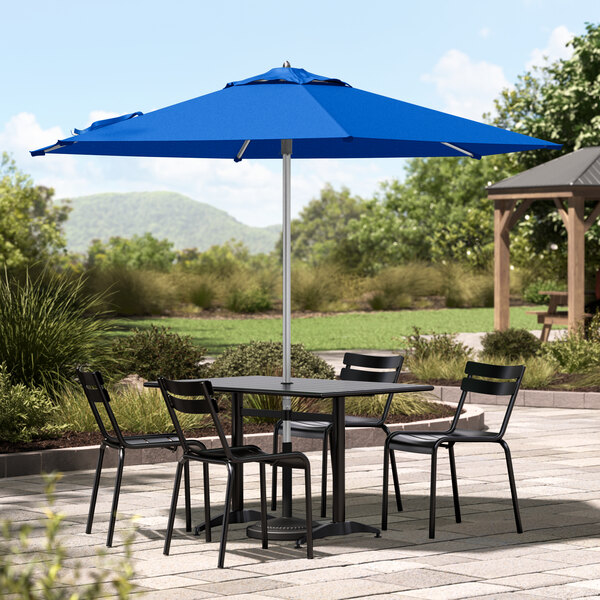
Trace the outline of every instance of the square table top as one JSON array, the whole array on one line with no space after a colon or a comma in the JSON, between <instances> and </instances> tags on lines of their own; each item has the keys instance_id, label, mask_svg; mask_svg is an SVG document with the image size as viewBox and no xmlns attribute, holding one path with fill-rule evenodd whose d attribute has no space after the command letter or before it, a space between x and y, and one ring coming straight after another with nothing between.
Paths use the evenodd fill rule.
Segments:
<instances>
[{"instance_id":1,"label":"square table top","mask_svg":"<svg viewBox=\"0 0 600 600\"><path fill-rule=\"evenodd\" d=\"M288 396L295 396L325 398L408 392L431 391L433 386L425 384L407 384L338 380L298 378L292 378L292 384L284 384L281 377L269 376L242 376L238 377L209 378L216 392L236 392Z\"/></svg>"}]
</instances>

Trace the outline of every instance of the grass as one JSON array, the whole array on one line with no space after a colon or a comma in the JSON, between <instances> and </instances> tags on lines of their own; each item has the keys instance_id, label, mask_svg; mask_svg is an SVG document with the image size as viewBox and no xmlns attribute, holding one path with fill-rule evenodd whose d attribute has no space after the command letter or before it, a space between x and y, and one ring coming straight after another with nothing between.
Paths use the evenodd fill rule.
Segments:
<instances>
[{"instance_id":1,"label":"grass","mask_svg":"<svg viewBox=\"0 0 600 600\"><path fill-rule=\"evenodd\" d=\"M292 318L292 339L294 343L301 343L310 351L360 348L365 349L397 349L405 347L403 336L411 334L414 326L418 327L422 334L434 333L484 332L493 331L493 308L471 308L466 309L413 310L365 313L345 313L333 315ZM167 326L180 335L190 335L195 343L207 349L209 354L220 354L228 347L255 340L266 340L280 341L282 333L282 318L230 319L188 318L144 318L140 319L117 319L111 335L120 336L129 334L134 328L147 329L154 325ZM510 312L510 325L516 328L538 329L536 316L525 314L531 307L511 307Z\"/></svg>"}]
</instances>

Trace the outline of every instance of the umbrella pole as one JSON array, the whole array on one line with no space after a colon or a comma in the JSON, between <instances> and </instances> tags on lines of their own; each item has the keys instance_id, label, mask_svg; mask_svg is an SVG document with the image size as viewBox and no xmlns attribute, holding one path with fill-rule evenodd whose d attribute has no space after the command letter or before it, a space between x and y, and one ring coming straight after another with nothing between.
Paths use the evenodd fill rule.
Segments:
<instances>
[{"instance_id":1,"label":"umbrella pole","mask_svg":"<svg viewBox=\"0 0 600 600\"><path fill-rule=\"evenodd\" d=\"M291 164L292 140L282 140L281 147L283 162L283 186L282 251L283 277L283 336L283 383L291 383L291 233ZM292 472L290 468L282 468L282 516L291 518L292 512ZM283 396L282 407L284 413L282 437L282 452L288 452L292 451L291 436L291 423L286 411L291 411L291 400L290 396Z\"/></svg>"}]
</instances>

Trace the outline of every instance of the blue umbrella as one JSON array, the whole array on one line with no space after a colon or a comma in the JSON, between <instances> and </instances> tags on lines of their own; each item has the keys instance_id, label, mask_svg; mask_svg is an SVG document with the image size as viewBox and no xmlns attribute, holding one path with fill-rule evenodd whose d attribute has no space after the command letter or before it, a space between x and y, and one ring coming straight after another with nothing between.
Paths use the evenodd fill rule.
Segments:
<instances>
[{"instance_id":1,"label":"blue umbrella","mask_svg":"<svg viewBox=\"0 0 600 600\"><path fill-rule=\"evenodd\" d=\"M468 156L477 159L484 155L539 149L560 149L559 145L354 88L338 79L316 75L287 64L263 74L227 84L224 89L145 114L137 112L98 122L53 145L33 151L31 155L62 154L161 157L229 158L239 162L243 158L283 158L283 382L291 382L290 348L291 342L290 242L291 158L345 158ZM283 428L283 442L289 444L291 439L289 421ZM291 410L289 398L284 400L283 409Z\"/></svg>"}]
</instances>

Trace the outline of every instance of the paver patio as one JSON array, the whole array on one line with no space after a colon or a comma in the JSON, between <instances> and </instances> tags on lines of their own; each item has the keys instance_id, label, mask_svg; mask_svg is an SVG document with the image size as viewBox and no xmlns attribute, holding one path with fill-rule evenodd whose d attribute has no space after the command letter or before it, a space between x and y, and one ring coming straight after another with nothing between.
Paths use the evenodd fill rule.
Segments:
<instances>
[{"instance_id":1,"label":"paver patio","mask_svg":"<svg viewBox=\"0 0 600 600\"><path fill-rule=\"evenodd\" d=\"M185 533L180 512L169 558L161 554L175 464L132 466L125 469L114 548L108 551L109 555L123 555L120 533L127 527L127 518L141 514L133 547L136 564L136 580L147 599L232 599L273 600L425 598L430 599L474 598L600 598L600 411L590 410L516 407L506 438L511 446L525 534L516 534L502 449L494 444L461 445L457 450L457 464L464 522L454 523L449 469L443 452L439 458L437 539L427 538L429 456L397 454L405 512L390 511L390 528L378 538L365 534L315 540L315 560L306 560L304 549L295 549L292 542L271 543L269 550L261 550L259 541L245 538L245 525L231 525L224 570L216 569L219 529L213 531L214 542L206 545L204 538ZM58 484L56 508L65 514L64 543L69 553L68 567L74 567L76 561L92 562L97 550L104 547L114 470L107 469L102 482L93 534L84 535L93 472L68 472ZM347 450L347 516L366 523L379 524L382 465L382 448ZM0 517L34 524L32 548L42 545L42 528L37 524L45 504L41 476L3 478L0 490ZM213 512L219 511L224 492L225 474L215 467L211 468ZM192 468L194 521L203 520L201 470ZM246 470L245 497L248 504L258 507L258 474L252 466ZM502 414L493 406L485 406L486 423L492 430ZM315 478L320 472L320 452L310 453ZM294 491L300 495L304 486L295 478ZM298 496L298 512L303 510Z\"/></svg>"}]
</instances>

